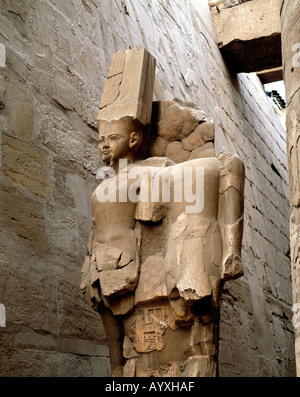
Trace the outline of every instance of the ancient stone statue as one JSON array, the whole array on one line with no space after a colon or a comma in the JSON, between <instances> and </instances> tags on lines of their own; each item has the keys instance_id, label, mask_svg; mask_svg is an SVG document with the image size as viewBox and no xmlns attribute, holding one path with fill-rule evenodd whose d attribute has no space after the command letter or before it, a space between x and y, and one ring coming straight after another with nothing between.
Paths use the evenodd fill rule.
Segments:
<instances>
[{"instance_id":1,"label":"ancient stone statue","mask_svg":"<svg viewBox=\"0 0 300 397\"><path fill-rule=\"evenodd\" d=\"M119 51L113 58L102 98L98 117L99 135L99 146L104 166L98 173L103 180L92 195L93 226L88 243L88 251L82 271L82 291L95 309L101 314L109 345L113 376L216 376L218 335L219 300L224 282L242 276L241 252L243 216L244 165L236 154L214 155L214 122L193 105L176 101L152 102L155 60L142 46L128 51Z\"/></svg>"}]
</instances>

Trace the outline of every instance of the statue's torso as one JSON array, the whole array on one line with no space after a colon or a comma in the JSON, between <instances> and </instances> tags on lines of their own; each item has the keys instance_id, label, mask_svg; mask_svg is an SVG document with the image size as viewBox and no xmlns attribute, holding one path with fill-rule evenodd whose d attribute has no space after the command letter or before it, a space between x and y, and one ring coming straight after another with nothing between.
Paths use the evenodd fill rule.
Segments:
<instances>
[{"instance_id":1,"label":"statue's torso","mask_svg":"<svg viewBox=\"0 0 300 397\"><path fill-rule=\"evenodd\" d=\"M127 192L133 181L128 180L127 173L124 172L111 178L105 180L97 187L92 196L92 208L94 223L94 241L103 244L111 245L125 252L133 258L135 258L135 252L136 248L134 231L135 223L135 215L136 203L127 200ZM109 201L103 201L103 188L105 193L110 189L114 192L108 200Z\"/></svg>"}]
</instances>

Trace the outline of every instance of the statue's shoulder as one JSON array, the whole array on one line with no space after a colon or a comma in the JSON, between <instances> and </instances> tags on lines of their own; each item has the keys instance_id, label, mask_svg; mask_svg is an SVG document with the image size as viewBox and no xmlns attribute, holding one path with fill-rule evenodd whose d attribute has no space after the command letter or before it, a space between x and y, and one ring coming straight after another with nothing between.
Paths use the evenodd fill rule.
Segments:
<instances>
[{"instance_id":1,"label":"statue's shoulder","mask_svg":"<svg viewBox=\"0 0 300 397\"><path fill-rule=\"evenodd\" d=\"M220 153L217 157L220 161L222 165L222 168L226 168L225 169L235 173L239 173L243 174L245 172L245 168L243 160L237 154L231 153Z\"/></svg>"},{"instance_id":2,"label":"statue's shoulder","mask_svg":"<svg viewBox=\"0 0 300 397\"><path fill-rule=\"evenodd\" d=\"M236 164L243 164L243 162L239 155L238 155L234 153L219 153L217 157L222 163L227 162L232 162Z\"/></svg>"},{"instance_id":3,"label":"statue's shoulder","mask_svg":"<svg viewBox=\"0 0 300 397\"><path fill-rule=\"evenodd\" d=\"M166 157L149 157L146 159L135 162L136 165L139 165L145 167L151 167L160 168L172 166L177 164L172 160Z\"/></svg>"},{"instance_id":4,"label":"statue's shoulder","mask_svg":"<svg viewBox=\"0 0 300 397\"><path fill-rule=\"evenodd\" d=\"M222 165L221 161L216 157L200 157L202 158L197 158L185 161L186 162L180 163L181 167L184 167L201 168L204 170L206 174L209 173L219 173L219 171Z\"/></svg>"}]
</instances>

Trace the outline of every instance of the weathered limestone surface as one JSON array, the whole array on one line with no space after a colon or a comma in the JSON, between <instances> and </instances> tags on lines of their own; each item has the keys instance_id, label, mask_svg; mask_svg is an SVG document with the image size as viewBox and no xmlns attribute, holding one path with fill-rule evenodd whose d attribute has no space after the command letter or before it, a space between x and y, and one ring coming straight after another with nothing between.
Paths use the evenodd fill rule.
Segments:
<instances>
[{"instance_id":1,"label":"weathered limestone surface","mask_svg":"<svg viewBox=\"0 0 300 397\"><path fill-rule=\"evenodd\" d=\"M300 261L299 263L300 253L300 119L299 115L300 101L300 93L299 89L300 81L300 4L292 1L282 1L281 8L282 41L284 72L284 77L286 89L287 101L286 123L287 125L287 146L290 196L290 240L291 258L293 285L294 318L296 362L297 370L297 376L300 376L300 319L299 315L300 305Z\"/></svg>"},{"instance_id":2,"label":"weathered limestone surface","mask_svg":"<svg viewBox=\"0 0 300 397\"><path fill-rule=\"evenodd\" d=\"M291 376L295 374L289 249L289 209L284 126L280 122L280 116L264 93L260 83L254 74L233 74L226 67L217 45L209 7L206 2L190 0L182 13L182 1L163 2L157 1L146 2L129 0L95 1L90 2L54 0L25 2L12 0L0 2L0 76L1 188L6 202L2 207L0 248L1 272L0 302L6 306L6 328L0 328L1 345L0 374L7 376L71 375L100 376L110 373L107 345L102 351L105 335L100 319L87 305L79 292L80 268L84 258L87 235L91 223L90 198L97 183L95 175L102 162L98 154L96 124L98 108L113 53L140 45L144 46L157 60L153 100L167 101L178 97L181 101L194 103L215 121L215 151L238 153L246 166L245 207L245 231L242 254L245 276L233 282L228 281L221 303L219 369L220 376ZM155 144L163 152L168 141L161 137ZM26 161L24 169L19 166L27 155L33 165L31 174ZM163 238L158 231L154 238L159 248ZM15 164L21 175L14 171L11 158L20 159ZM91 355L90 344L101 346ZM62 337L69 340L58 343ZM37 161L34 153L40 154Z\"/></svg>"}]
</instances>

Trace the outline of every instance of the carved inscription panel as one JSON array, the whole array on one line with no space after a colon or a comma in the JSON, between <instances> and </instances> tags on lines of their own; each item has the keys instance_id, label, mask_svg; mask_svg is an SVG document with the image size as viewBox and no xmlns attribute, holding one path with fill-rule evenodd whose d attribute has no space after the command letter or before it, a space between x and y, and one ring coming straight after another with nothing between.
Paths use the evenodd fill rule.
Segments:
<instances>
[{"instance_id":1,"label":"carved inscription panel","mask_svg":"<svg viewBox=\"0 0 300 397\"><path fill-rule=\"evenodd\" d=\"M173 314L170 307L166 304L165 305L143 308L145 309L139 309L140 312L137 317L135 322L134 329L134 347L137 352L144 353L150 352L155 350L160 352L165 346L163 336L167 328L175 329L175 322Z\"/></svg>"}]
</instances>

